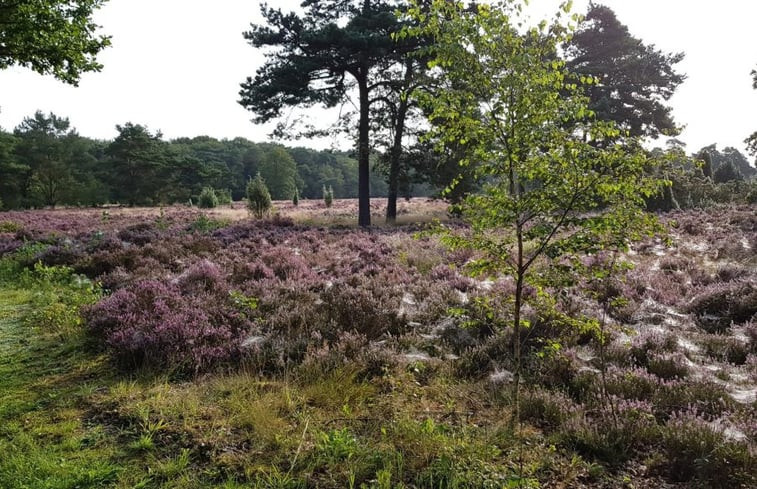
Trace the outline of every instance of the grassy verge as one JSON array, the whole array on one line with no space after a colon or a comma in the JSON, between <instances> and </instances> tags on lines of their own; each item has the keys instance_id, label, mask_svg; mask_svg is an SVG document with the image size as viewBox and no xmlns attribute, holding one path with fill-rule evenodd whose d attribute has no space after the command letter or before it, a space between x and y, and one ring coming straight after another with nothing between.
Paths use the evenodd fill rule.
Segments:
<instances>
[{"instance_id":1,"label":"grassy verge","mask_svg":"<svg viewBox=\"0 0 757 489\"><path fill-rule=\"evenodd\" d=\"M109 439L106 426L88 421L86 399L89 390L97 389L97 378L103 379L105 373L101 358L81 353L80 339L61 340L59 335L41 335L25 322L34 295L30 291L6 289L0 291L0 401L0 479L0 486L8 489L43 487L48 488L101 487L117 480L124 467L116 461L119 449Z\"/></svg>"}]
</instances>

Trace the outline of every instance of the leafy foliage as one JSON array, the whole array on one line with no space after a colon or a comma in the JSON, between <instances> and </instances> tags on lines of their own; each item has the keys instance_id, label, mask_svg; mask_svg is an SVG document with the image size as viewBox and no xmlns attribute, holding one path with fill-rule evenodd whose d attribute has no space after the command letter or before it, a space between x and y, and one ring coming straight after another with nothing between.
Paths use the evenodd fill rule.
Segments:
<instances>
[{"instance_id":1,"label":"leafy foliage","mask_svg":"<svg viewBox=\"0 0 757 489\"><path fill-rule=\"evenodd\" d=\"M96 34L97 27L92 20L93 13L103 5L106 0L78 0L72 1L50 0L38 1L20 0L4 3L0 8L0 69L15 65L27 67L41 74L49 74L66 83L77 85L82 73L94 71L98 71L103 67L94 59L101 50L110 45L110 38Z\"/></svg>"},{"instance_id":2,"label":"leafy foliage","mask_svg":"<svg viewBox=\"0 0 757 489\"><path fill-rule=\"evenodd\" d=\"M483 256L472 264L474 272L493 275L502 274L514 277L515 287L511 304L503 311L492 312L503 317L502 322L514 325L514 387L516 407L521 365L521 332L529 323L522 315L524 304L539 301L544 287L553 283L542 267L575 262L579 253L596 253L606 249L625 249L630 240L641 238L653 221L642 212L643 198L655 192L661 182L645 176L648 161L636 140L624 140L614 124L593 120L578 86L571 82L564 63L557 59L558 48L567 38L569 29L559 22L544 23L522 34L516 29L519 7L513 2L479 6L466 11L457 3L434 1L428 17L417 6L410 14L426 22L420 30L409 29L410 34L433 36L436 43L430 50L433 66L437 68L443 89L432 95L422 92L417 94L436 125L435 133L443 145L468 144L463 162L480 161L476 174L484 181L483 192L469 196L462 205L463 215L471 224L471 234L450 234L446 239L451 246L476 248ZM596 80L584 77L581 81L591 86ZM574 273L581 267L569 266L567 270Z\"/></svg>"},{"instance_id":3,"label":"leafy foliage","mask_svg":"<svg viewBox=\"0 0 757 489\"><path fill-rule=\"evenodd\" d=\"M289 153L283 147L274 147L265 154L259 166L259 172L269 189L272 199L277 200L287 200L292 198L299 179L296 163Z\"/></svg>"}]
</instances>

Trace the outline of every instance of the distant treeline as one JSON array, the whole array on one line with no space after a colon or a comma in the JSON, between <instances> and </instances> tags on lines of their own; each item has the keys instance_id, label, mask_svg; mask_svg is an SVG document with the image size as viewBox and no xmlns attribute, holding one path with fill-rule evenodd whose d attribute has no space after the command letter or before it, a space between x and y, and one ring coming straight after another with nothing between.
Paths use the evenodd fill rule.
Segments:
<instances>
[{"instance_id":1,"label":"distant treeline","mask_svg":"<svg viewBox=\"0 0 757 489\"><path fill-rule=\"evenodd\" d=\"M333 189L334 198L353 198L358 196L358 162L349 152L321 151L300 147L292 148L270 143L255 143L243 138L217 139L205 136L164 141L160 133L152 133L147 127L130 123L117 126L118 134L112 141L95 140L78 135L67 118L38 112L32 117L27 118L12 132L0 130L0 209L31 208L60 205L91 206L113 203L128 205L153 205L196 202L204 188L211 188L226 201L244 199L247 182L259 172L275 200L293 199L296 188L301 199L321 199L325 188ZM664 210L676 207L676 192L686 194L686 199L678 198L679 206L701 206L708 202L724 202L752 193L751 186L741 188L737 183L755 178L757 171L742 153L730 146L719 151L715 144L704 147L696 153L687 155L681 146L674 146L667 151L675 155L665 176L673 182L673 191L668 193L663 206L654 198L653 208ZM437 195L455 179L458 183L454 191L445 196L454 202L467 192L476 191L475 165L461 168L455 155L437 156L431 147L421 147L407 154L406 170L400 175L400 197ZM388 194L386 158L376 153L370 179L372 197L384 197ZM650 155L662 156L665 152L656 148Z\"/></svg>"},{"instance_id":2,"label":"distant treeline","mask_svg":"<svg viewBox=\"0 0 757 489\"><path fill-rule=\"evenodd\" d=\"M194 201L206 186L237 200L244 198L247 181L259 171L270 189L273 199L292 199L296 185L301 199L322 198L323 187L332 188L335 198L356 198L358 191L357 160L345 152L321 151L300 147L291 148L269 143L255 143L243 138L220 140L205 136L164 141L160 133L152 133L145 126L129 123L117 127L119 134L113 141L94 140L77 134L66 118L40 112L26 119L12 132L0 130L0 208L23 208L62 205L80 205L87 206L115 203L131 205L154 205ZM386 177L375 169L371 179L371 195L377 197L387 196Z\"/></svg>"}]
</instances>

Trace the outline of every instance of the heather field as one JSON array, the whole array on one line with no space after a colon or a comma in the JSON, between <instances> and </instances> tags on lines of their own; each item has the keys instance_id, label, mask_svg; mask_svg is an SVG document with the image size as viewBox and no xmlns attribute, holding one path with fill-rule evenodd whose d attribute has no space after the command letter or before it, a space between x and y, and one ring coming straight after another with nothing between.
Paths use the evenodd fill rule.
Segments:
<instances>
[{"instance_id":1,"label":"heather field","mask_svg":"<svg viewBox=\"0 0 757 489\"><path fill-rule=\"evenodd\" d=\"M472 488L529 487L569 488L747 488L757 486L757 206L722 206L660 215L667 231L637 244L629 253L580 257L586 270L621 263L624 273L567 281L558 287L535 291L525 312L528 327L515 339L506 313L515 285L510 277L470 276L467 266L477 257L472 251L447 249L426 225L435 219L463 234L466 226L449 217L444 203L417 199L399 203L398 226L355 227L356 201L338 200L327 210L320 201L278 202L274 218L251 220L242 204L204 211L185 207L40 210L0 212L0 487L7 488ZM522 344L524 367L519 419L512 420L513 341ZM384 209L378 200L372 209L377 223Z\"/></svg>"}]
</instances>

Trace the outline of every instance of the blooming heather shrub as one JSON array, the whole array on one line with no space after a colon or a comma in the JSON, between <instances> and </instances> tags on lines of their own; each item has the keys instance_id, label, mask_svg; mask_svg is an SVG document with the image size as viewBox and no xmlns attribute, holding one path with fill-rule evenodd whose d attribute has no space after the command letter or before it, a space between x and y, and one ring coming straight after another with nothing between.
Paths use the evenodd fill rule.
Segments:
<instances>
[{"instance_id":1,"label":"blooming heather shrub","mask_svg":"<svg viewBox=\"0 0 757 489\"><path fill-rule=\"evenodd\" d=\"M632 339L630 351L635 363L640 366L648 366L651 354L668 353L675 352L678 348L677 338L673 334L659 332L652 330L648 330L639 334Z\"/></svg>"},{"instance_id":2,"label":"blooming heather shrub","mask_svg":"<svg viewBox=\"0 0 757 489\"><path fill-rule=\"evenodd\" d=\"M757 314L757 285L747 282L734 282L725 284L718 284L711 286L693 298L687 307L687 311L696 315L700 326L709 332L722 332L724 325L730 326L730 322L741 323L749 320Z\"/></svg>"},{"instance_id":3,"label":"blooming heather shrub","mask_svg":"<svg viewBox=\"0 0 757 489\"><path fill-rule=\"evenodd\" d=\"M736 338L722 335L709 335L700 342L707 355L715 359L737 365L745 365L750 349L749 343Z\"/></svg>"},{"instance_id":4,"label":"blooming heather shrub","mask_svg":"<svg viewBox=\"0 0 757 489\"><path fill-rule=\"evenodd\" d=\"M662 431L662 438L666 459L664 464L668 476L673 482L690 483L699 487L723 488L728 487L754 487L757 482L757 457L746 442L729 439L726 435L723 427L710 422L693 408L673 414Z\"/></svg>"},{"instance_id":5,"label":"blooming heather shrub","mask_svg":"<svg viewBox=\"0 0 757 489\"><path fill-rule=\"evenodd\" d=\"M86 250L90 253L101 251L114 251L123 249L125 243L115 234L111 232L106 233L99 230L82 237L82 238L86 243Z\"/></svg>"},{"instance_id":6,"label":"blooming heather shrub","mask_svg":"<svg viewBox=\"0 0 757 489\"><path fill-rule=\"evenodd\" d=\"M0 257L10 254L24 245L24 240L16 239L15 236L9 233L0 233Z\"/></svg>"},{"instance_id":7,"label":"blooming heather shrub","mask_svg":"<svg viewBox=\"0 0 757 489\"><path fill-rule=\"evenodd\" d=\"M82 273L90 277L97 277L109 273L118 268L126 270L133 270L135 264L140 256L139 250L135 248L119 248L119 249L96 251L87 255L86 259L74 266L78 273Z\"/></svg>"},{"instance_id":8,"label":"blooming heather shrub","mask_svg":"<svg viewBox=\"0 0 757 489\"><path fill-rule=\"evenodd\" d=\"M660 429L654 417L650 403L643 401L630 401L622 399L612 399L613 410L605 404L596 414L572 418L566 425L562 434L563 442L583 455L598 459L610 465L615 466L622 464L655 444L659 437Z\"/></svg>"},{"instance_id":9,"label":"blooming heather shrub","mask_svg":"<svg viewBox=\"0 0 757 489\"><path fill-rule=\"evenodd\" d=\"M554 430L558 428L573 414L576 409L574 403L566 396L558 392L552 392L540 389L540 390L531 391L522 396L520 403L520 419L540 428L545 429Z\"/></svg>"},{"instance_id":10,"label":"blooming heather shrub","mask_svg":"<svg viewBox=\"0 0 757 489\"><path fill-rule=\"evenodd\" d=\"M113 292L124 287L126 287L132 284L136 281L134 275L122 267L118 267L113 270L98 277L98 281L106 291Z\"/></svg>"},{"instance_id":11,"label":"blooming heather shrub","mask_svg":"<svg viewBox=\"0 0 757 489\"><path fill-rule=\"evenodd\" d=\"M742 279L747 277L750 273L749 269L740 265L732 264L724 264L719 267L716 273L716 278L722 282L730 282L738 279Z\"/></svg>"},{"instance_id":12,"label":"blooming heather shrub","mask_svg":"<svg viewBox=\"0 0 757 489\"><path fill-rule=\"evenodd\" d=\"M753 406L751 410L747 410L737 413L731 421L736 429L743 433L747 441L753 444L757 444L757 410Z\"/></svg>"},{"instance_id":13,"label":"blooming heather shrub","mask_svg":"<svg viewBox=\"0 0 757 489\"><path fill-rule=\"evenodd\" d=\"M647 370L651 373L665 380L680 379L687 378L689 371L686 358L682 353L662 354L653 353L648 356L647 366Z\"/></svg>"},{"instance_id":14,"label":"blooming heather shrub","mask_svg":"<svg viewBox=\"0 0 757 489\"><path fill-rule=\"evenodd\" d=\"M255 262L240 262L234 263L231 278L231 282L239 284L250 281L258 281L269 280L275 278L275 272L265 264L259 261Z\"/></svg>"},{"instance_id":15,"label":"blooming heather shrub","mask_svg":"<svg viewBox=\"0 0 757 489\"><path fill-rule=\"evenodd\" d=\"M176 279L176 283L183 294L196 294L207 293L224 294L228 293L228 285L222 272L217 265L205 259L204 259L192 265Z\"/></svg>"},{"instance_id":16,"label":"blooming heather shrub","mask_svg":"<svg viewBox=\"0 0 757 489\"><path fill-rule=\"evenodd\" d=\"M604 362L619 367L629 368L635 366L635 360L627 346L621 342L612 342L604 347ZM600 368L602 359L598 357L591 363L597 368Z\"/></svg>"},{"instance_id":17,"label":"blooming heather shrub","mask_svg":"<svg viewBox=\"0 0 757 489\"><path fill-rule=\"evenodd\" d=\"M442 318L448 317L450 308L460 306L467 300L464 294L447 282L436 282L427 278L409 277L404 287L403 302L409 302L401 306L401 313L407 320L426 325L435 324Z\"/></svg>"},{"instance_id":18,"label":"blooming heather shrub","mask_svg":"<svg viewBox=\"0 0 757 489\"><path fill-rule=\"evenodd\" d=\"M205 256L221 251L218 242L210 237L202 234L193 234L192 236L183 238L178 236L171 241L176 244L175 245L177 252L172 256L189 256L196 255Z\"/></svg>"},{"instance_id":19,"label":"blooming heather shrub","mask_svg":"<svg viewBox=\"0 0 757 489\"><path fill-rule=\"evenodd\" d=\"M636 367L628 369L620 369L616 367L611 367L607 370L606 381L607 394L620 398L640 400L651 400L660 389L664 389L667 384L664 380L648 372L644 369Z\"/></svg>"},{"instance_id":20,"label":"blooming heather shrub","mask_svg":"<svg viewBox=\"0 0 757 489\"><path fill-rule=\"evenodd\" d=\"M301 255L299 250L288 248L284 246L275 246L262 254L260 259L273 273L277 278L284 281L288 280L297 281L301 280L308 281L313 279L315 275L307 262Z\"/></svg>"},{"instance_id":21,"label":"blooming heather shrub","mask_svg":"<svg viewBox=\"0 0 757 489\"><path fill-rule=\"evenodd\" d=\"M330 323L326 316L318 294L314 291L298 287L293 284L280 284L274 281L266 281L255 284L258 286L245 289L247 294L259 298L259 305L258 309L259 323L265 332L286 338L309 337L311 333L318 332L326 339L330 341L335 339L342 329L336 325Z\"/></svg>"},{"instance_id":22,"label":"blooming heather shrub","mask_svg":"<svg viewBox=\"0 0 757 489\"><path fill-rule=\"evenodd\" d=\"M354 275L346 280L336 281L332 286L322 293L323 307L328 321L332 321L340 330L357 332L372 340L377 339L385 335L398 335L406 329L406 321L398 315L403 293L389 283L386 276L364 277Z\"/></svg>"},{"instance_id":23,"label":"blooming heather shrub","mask_svg":"<svg viewBox=\"0 0 757 489\"><path fill-rule=\"evenodd\" d=\"M657 390L652 399L652 403L655 409L655 413L659 419L665 419L673 413L690 409L696 409L700 416L704 416L709 419L713 419L727 412L733 411L736 407L736 403L729 394L725 386L711 381L706 381L686 379L666 382L663 387Z\"/></svg>"},{"instance_id":24,"label":"blooming heather shrub","mask_svg":"<svg viewBox=\"0 0 757 489\"><path fill-rule=\"evenodd\" d=\"M148 222L144 222L129 226L118 232L118 236L121 240L138 245L144 245L158 238L160 231L154 227L154 224Z\"/></svg>"},{"instance_id":25,"label":"blooming heather shrub","mask_svg":"<svg viewBox=\"0 0 757 489\"><path fill-rule=\"evenodd\" d=\"M140 367L165 368L187 373L201 371L239 358L241 354L241 340L252 326L232 307L222 297L209 295L183 296L178 286L152 280L138 282L132 287L119 290L86 311L85 316L90 330L104 341L120 364L128 368Z\"/></svg>"},{"instance_id":26,"label":"blooming heather shrub","mask_svg":"<svg viewBox=\"0 0 757 489\"><path fill-rule=\"evenodd\" d=\"M35 257L35 261L39 261L48 266L74 266L85 258L85 253L80 247L71 242L66 242L48 247Z\"/></svg>"},{"instance_id":27,"label":"blooming heather shrub","mask_svg":"<svg viewBox=\"0 0 757 489\"><path fill-rule=\"evenodd\" d=\"M460 274L458 270L445 264L439 264L432 268L429 275L429 278L434 281L445 282L454 288L464 293L473 287L474 283L472 279L466 276Z\"/></svg>"},{"instance_id":28,"label":"blooming heather shrub","mask_svg":"<svg viewBox=\"0 0 757 489\"><path fill-rule=\"evenodd\" d=\"M757 320L753 319L746 323L744 327L744 334L747 338L749 342L750 347L753 352L757 352Z\"/></svg>"}]
</instances>

